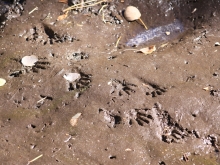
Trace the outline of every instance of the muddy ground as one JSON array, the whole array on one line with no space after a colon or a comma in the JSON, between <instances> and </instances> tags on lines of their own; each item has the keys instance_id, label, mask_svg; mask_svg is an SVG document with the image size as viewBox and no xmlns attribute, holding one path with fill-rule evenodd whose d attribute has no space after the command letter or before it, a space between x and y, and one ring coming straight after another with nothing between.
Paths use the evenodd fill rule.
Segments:
<instances>
[{"instance_id":1,"label":"muddy ground","mask_svg":"<svg viewBox=\"0 0 220 165\"><path fill-rule=\"evenodd\" d=\"M55 0L36 0L34 1L17 1L13 2L1 1L0 68L0 78L6 79L6 84L0 88L0 161L2 165L33 164L46 164L111 165L115 164L132 165L141 165L145 164L160 165L182 164L191 165L213 165L220 164L219 146L220 132L220 86L219 82L220 68L220 43L219 10L220 4L218 0L209 1L153 0L146 1L142 0L127 0L123 2L116 0L69 12L67 18L60 21L55 21L70 4L59 3ZM159 37L153 42L158 50L148 55L135 51L150 45L145 44L134 47L127 47L125 43L139 33L145 31L144 27L137 22L127 22L123 16L123 11L129 4L138 7L142 14L142 19L150 29L169 24L177 20L184 26L183 31L170 40L162 41ZM34 54L40 60L32 67L26 67L21 64L21 58ZM82 77L73 82L69 82L64 78L67 73L79 73ZM81 113L76 125L72 126L70 120L76 113ZM35 7L39 9L31 12ZM76 0L72 3L81 3Z\"/></svg>"}]
</instances>

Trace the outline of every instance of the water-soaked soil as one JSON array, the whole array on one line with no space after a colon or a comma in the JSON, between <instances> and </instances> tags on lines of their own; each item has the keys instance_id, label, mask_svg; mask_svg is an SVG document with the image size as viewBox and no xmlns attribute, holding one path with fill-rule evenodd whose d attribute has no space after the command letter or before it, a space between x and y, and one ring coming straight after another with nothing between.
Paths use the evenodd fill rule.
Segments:
<instances>
[{"instance_id":1,"label":"water-soaked soil","mask_svg":"<svg viewBox=\"0 0 220 165\"><path fill-rule=\"evenodd\" d=\"M60 3L54 0L17 1L1 1L0 16L1 24L0 45L0 78L6 79L6 84L0 88L0 162L5 165L26 164L52 165L56 164L103 165L119 164L124 165L141 165L146 164L159 165L194 164L198 165L207 164L211 165L220 164L219 146L220 132L220 85L219 81L220 71L219 45L220 39L219 14L220 4L218 0L209 1L153 0L123 0L113 0L75 11L69 12L67 18L56 22L57 17L72 3L81 3L81 1L74 0L68 4ZM144 27L138 22L127 22L123 16L123 11L129 4L138 7L142 14L142 18L152 32L147 34L152 37L157 35L153 29L158 27L165 28L176 21L181 25L181 32L170 29L171 36L164 39L156 37L151 44L156 44L157 50L148 56L134 50L149 46L147 42L137 47L130 47L125 44L140 33L145 31ZM22 66L21 61L23 56L35 55L40 60L32 67ZM80 73L80 78L73 82L69 82L64 78L67 73ZM82 113L77 122L70 119L77 113ZM159 37L163 35L157 29ZM89 4L100 2L97 0ZM31 11L37 7L38 10Z\"/></svg>"}]
</instances>

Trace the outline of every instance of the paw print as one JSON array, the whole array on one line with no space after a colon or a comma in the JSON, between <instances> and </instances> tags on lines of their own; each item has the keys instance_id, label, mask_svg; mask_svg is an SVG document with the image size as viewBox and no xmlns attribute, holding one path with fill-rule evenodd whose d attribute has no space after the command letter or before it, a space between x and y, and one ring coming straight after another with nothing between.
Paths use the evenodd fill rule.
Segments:
<instances>
[{"instance_id":1,"label":"paw print","mask_svg":"<svg viewBox=\"0 0 220 165\"><path fill-rule=\"evenodd\" d=\"M43 69L44 70L48 68L50 64L50 62L42 60L39 61L38 60L32 68L31 68L33 72L38 72L39 69ZM28 69L29 68L26 68L26 72Z\"/></svg>"},{"instance_id":2,"label":"paw print","mask_svg":"<svg viewBox=\"0 0 220 165\"><path fill-rule=\"evenodd\" d=\"M116 127L116 124L120 124L121 120L120 114L118 112L114 112L114 110L108 111L110 110L103 109L99 109L99 113L101 117L101 120L106 123L108 127L112 128Z\"/></svg>"},{"instance_id":3,"label":"paw print","mask_svg":"<svg viewBox=\"0 0 220 165\"><path fill-rule=\"evenodd\" d=\"M151 95L153 97L157 97L155 96L161 95L166 92L166 88L163 88L155 84L149 83L146 84L146 83L141 84L145 87L146 95Z\"/></svg>"},{"instance_id":4,"label":"paw print","mask_svg":"<svg viewBox=\"0 0 220 165\"><path fill-rule=\"evenodd\" d=\"M87 74L85 74L81 72L80 75L80 79L74 82L68 82L68 91L73 91L75 90L77 92L82 93L90 87L91 79L91 75Z\"/></svg>"},{"instance_id":5,"label":"paw print","mask_svg":"<svg viewBox=\"0 0 220 165\"><path fill-rule=\"evenodd\" d=\"M125 94L130 95L130 94L135 92L135 90L131 88L133 87L137 87L136 85L132 84L129 83L124 80L122 81L116 80L112 80L108 83L111 85L111 89L110 92L111 94L115 94L117 96L121 96Z\"/></svg>"},{"instance_id":6,"label":"paw print","mask_svg":"<svg viewBox=\"0 0 220 165\"><path fill-rule=\"evenodd\" d=\"M173 143L174 142L178 143L184 141L184 138L188 136L191 132L186 128L183 128L178 122L173 119L167 111L161 109L161 105L157 104L155 104L155 106L151 109L154 110L155 110L158 118L159 124L160 122L160 127L162 131L161 133L162 141L169 143Z\"/></svg>"},{"instance_id":7,"label":"paw print","mask_svg":"<svg viewBox=\"0 0 220 165\"><path fill-rule=\"evenodd\" d=\"M153 119L152 115L150 114L150 110L148 109L133 109L126 115L127 123L130 125L132 125L135 120L138 124L138 125L143 126L146 124L149 124Z\"/></svg>"}]
</instances>

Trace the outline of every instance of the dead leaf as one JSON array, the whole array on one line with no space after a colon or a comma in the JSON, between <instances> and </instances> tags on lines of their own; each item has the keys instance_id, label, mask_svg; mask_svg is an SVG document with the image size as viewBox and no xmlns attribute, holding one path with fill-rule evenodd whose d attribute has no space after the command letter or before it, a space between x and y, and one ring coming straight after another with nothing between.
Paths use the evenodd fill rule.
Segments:
<instances>
[{"instance_id":1,"label":"dead leaf","mask_svg":"<svg viewBox=\"0 0 220 165\"><path fill-rule=\"evenodd\" d=\"M65 13L65 14L58 16L57 21L60 21L66 18L67 18L68 14L68 12Z\"/></svg>"},{"instance_id":2,"label":"dead leaf","mask_svg":"<svg viewBox=\"0 0 220 165\"><path fill-rule=\"evenodd\" d=\"M156 50L156 46L154 45L144 48L140 49L139 52L146 54L144 55L150 54Z\"/></svg>"},{"instance_id":3,"label":"dead leaf","mask_svg":"<svg viewBox=\"0 0 220 165\"><path fill-rule=\"evenodd\" d=\"M70 123L73 127L74 126L77 124L78 119L81 115L81 113L78 113L76 114L71 118Z\"/></svg>"}]
</instances>

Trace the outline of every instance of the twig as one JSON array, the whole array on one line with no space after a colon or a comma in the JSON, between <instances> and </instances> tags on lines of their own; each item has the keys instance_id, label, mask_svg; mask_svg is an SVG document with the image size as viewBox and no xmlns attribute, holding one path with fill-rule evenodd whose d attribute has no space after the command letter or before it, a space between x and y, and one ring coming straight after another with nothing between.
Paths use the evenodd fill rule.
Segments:
<instances>
[{"instance_id":1,"label":"twig","mask_svg":"<svg viewBox=\"0 0 220 165\"><path fill-rule=\"evenodd\" d=\"M28 164L26 165L28 165L32 162L36 161L38 159L44 155L43 154L39 155L39 156L35 158L30 161L28 161Z\"/></svg>"}]
</instances>

